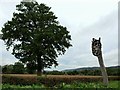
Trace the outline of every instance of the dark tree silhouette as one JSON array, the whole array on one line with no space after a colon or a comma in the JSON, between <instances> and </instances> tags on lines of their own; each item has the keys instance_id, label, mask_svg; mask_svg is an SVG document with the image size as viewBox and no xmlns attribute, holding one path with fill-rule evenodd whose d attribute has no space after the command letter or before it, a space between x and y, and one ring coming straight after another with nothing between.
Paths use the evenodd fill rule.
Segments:
<instances>
[{"instance_id":1,"label":"dark tree silhouette","mask_svg":"<svg viewBox=\"0 0 120 90\"><path fill-rule=\"evenodd\" d=\"M2 27L2 32L3 34L2 39L4 40L7 47L7 49L8 51L10 47L13 47L13 51L12 54L17 58L24 63L26 63L32 61L36 62L37 66L37 74L40 75L42 74L42 70L45 68L50 68L52 65L57 66L58 64L57 60L58 55L61 55L65 53L66 49L73 45L70 44L71 36L69 35L69 31L67 31L67 28L63 26L61 26L57 20L57 18L52 11L49 10L52 9L44 4L39 4L35 1L31 2L22 2L18 5L16 7L17 12L15 12L14 11L12 20L5 23L3 29Z\"/></svg>"}]
</instances>

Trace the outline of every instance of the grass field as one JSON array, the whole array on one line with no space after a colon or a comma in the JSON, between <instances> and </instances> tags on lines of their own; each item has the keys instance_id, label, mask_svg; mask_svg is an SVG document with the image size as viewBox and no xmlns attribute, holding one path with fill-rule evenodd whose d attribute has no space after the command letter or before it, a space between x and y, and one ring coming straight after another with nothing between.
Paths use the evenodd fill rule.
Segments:
<instances>
[{"instance_id":1,"label":"grass field","mask_svg":"<svg viewBox=\"0 0 120 90\"><path fill-rule=\"evenodd\" d=\"M108 86L106 87L100 82L98 83L89 83L91 82L82 83L78 82L80 83L77 82L77 83L68 84L64 83L57 85L51 88L119 88L118 90L120 89L120 88L118 85L120 85L120 81L110 81ZM42 85L33 85L35 84L31 85L24 85L26 86L17 85L3 84L2 86L3 90L5 88L10 88L8 89L13 88L49 88L51 87L47 87L41 84Z\"/></svg>"}]
</instances>

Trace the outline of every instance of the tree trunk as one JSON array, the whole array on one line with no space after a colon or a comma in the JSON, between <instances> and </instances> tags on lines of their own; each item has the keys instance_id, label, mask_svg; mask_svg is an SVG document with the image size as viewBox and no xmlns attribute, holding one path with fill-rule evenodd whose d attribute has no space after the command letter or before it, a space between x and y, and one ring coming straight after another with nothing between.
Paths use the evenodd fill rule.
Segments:
<instances>
[{"instance_id":1,"label":"tree trunk","mask_svg":"<svg viewBox=\"0 0 120 90\"><path fill-rule=\"evenodd\" d=\"M37 75L40 76L42 75L43 64L41 58L41 57L40 55L37 59Z\"/></svg>"},{"instance_id":2,"label":"tree trunk","mask_svg":"<svg viewBox=\"0 0 120 90\"><path fill-rule=\"evenodd\" d=\"M37 76L41 76L42 74L42 69L38 67L40 67L38 64L37 72Z\"/></svg>"},{"instance_id":3,"label":"tree trunk","mask_svg":"<svg viewBox=\"0 0 120 90\"><path fill-rule=\"evenodd\" d=\"M108 78L107 74L106 69L103 62L102 53L100 53L102 54L98 56L98 58L101 70L102 74L103 80L104 85L107 86L108 84Z\"/></svg>"}]
</instances>

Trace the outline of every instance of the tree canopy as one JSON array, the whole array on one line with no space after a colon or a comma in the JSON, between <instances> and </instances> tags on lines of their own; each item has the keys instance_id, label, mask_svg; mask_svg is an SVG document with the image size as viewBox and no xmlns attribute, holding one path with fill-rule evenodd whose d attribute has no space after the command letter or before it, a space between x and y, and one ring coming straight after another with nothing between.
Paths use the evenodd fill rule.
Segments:
<instances>
[{"instance_id":1,"label":"tree canopy","mask_svg":"<svg viewBox=\"0 0 120 90\"><path fill-rule=\"evenodd\" d=\"M45 68L50 68L52 65L57 66L58 64L57 59L58 55L63 55L67 49L71 46L72 46L70 42L71 38L71 35L69 35L69 31L67 31L67 28L59 24L59 23L57 20L57 18L54 13L50 10L51 8L42 3L40 4L35 1L29 2L23 2L23 1L18 5L16 5L16 8L17 12L14 12L13 15L12 20L6 22L2 28L2 30L1 30L3 34L2 39L4 40L8 51L12 46L12 54L18 59L24 63L35 62L37 66L38 74L41 74L42 69Z\"/></svg>"}]
</instances>

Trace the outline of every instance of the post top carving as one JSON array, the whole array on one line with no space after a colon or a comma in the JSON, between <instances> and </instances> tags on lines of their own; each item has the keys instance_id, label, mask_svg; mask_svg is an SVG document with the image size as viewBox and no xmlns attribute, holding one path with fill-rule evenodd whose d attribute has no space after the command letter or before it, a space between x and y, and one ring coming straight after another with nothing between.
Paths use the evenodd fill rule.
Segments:
<instances>
[{"instance_id":1,"label":"post top carving","mask_svg":"<svg viewBox=\"0 0 120 90\"><path fill-rule=\"evenodd\" d=\"M98 56L101 55L101 47L102 47L101 43L101 39L100 36L98 40L94 38L92 40L92 52L94 56Z\"/></svg>"}]
</instances>

